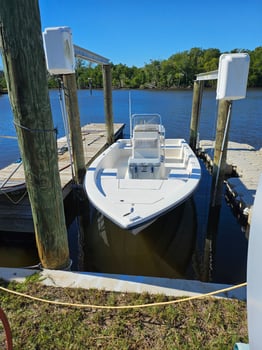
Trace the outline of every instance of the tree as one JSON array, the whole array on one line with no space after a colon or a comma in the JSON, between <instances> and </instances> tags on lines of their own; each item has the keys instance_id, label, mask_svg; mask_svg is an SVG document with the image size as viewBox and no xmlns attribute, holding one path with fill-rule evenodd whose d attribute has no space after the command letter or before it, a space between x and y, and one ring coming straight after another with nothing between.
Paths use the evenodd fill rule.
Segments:
<instances>
[{"instance_id":1,"label":"tree","mask_svg":"<svg viewBox=\"0 0 262 350\"><path fill-rule=\"evenodd\" d=\"M253 51L250 52L250 66L248 84L251 87L262 87L262 46L261 46L259 47L258 47Z\"/></svg>"},{"instance_id":2,"label":"tree","mask_svg":"<svg viewBox=\"0 0 262 350\"><path fill-rule=\"evenodd\" d=\"M180 88L192 86L196 76L199 73L212 71L218 69L219 59L221 54L220 50L215 48L203 49L195 47L187 51L179 52L172 55L168 58L164 60L152 60L142 68L138 68L134 66L129 67L122 63L115 65L111 63L112 73L112 83L114 88L158 88L163 89ZM103 83L101 66L86 63L82 60L76 60L76 69L78 88L84 89L89 87L91 81L93 88L102 88ZM250 56L250 70L248 82L249 87L262 87L262 47L258 47L253 51L235 48L230 53L247 52ZM53 77L49 77L49 88L57 88L57 81ZM214 87L216 83L215 81L207 81L204 86Z\"/></svg>"},{"instance_id":3,"label":"tree","mask_svg":"<svg viewBox=\"0 0 262 350\"><path fill-rule=\"evenodd\" d=\"M6 90L7 86L6 83L4 76L4 72L2 71L0 71L0 92L4 90Z\"/></svg>"}]
</instances>

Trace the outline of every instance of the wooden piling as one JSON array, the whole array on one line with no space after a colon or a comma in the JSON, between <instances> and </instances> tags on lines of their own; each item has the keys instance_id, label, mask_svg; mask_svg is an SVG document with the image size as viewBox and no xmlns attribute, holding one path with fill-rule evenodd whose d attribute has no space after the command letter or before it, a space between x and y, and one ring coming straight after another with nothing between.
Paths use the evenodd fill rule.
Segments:
<instances>
[{"instance_id":1,"label":"wooden piling","mask_svg":"<svg viewBox=\"0 0 262 350\"><path fill-rule=\"evenodd\" d=\"M73 167L75 172L74 177L75 183L79 185L83 183L84 177L86 170L83 143L82 138L80 116L78 104L76 77L74 73L72 74L64 74L63 77L66 107L68 116L68 121L70 136L70 141L72 149L73 163ZM78 270L83 270L84 262L83 246L88 232L89 218L89 202L87 198L83 193L77 192L73 198L75 199L78 206L77 215L79 215L78 253Z\"/></svg>"},{"instance_id":2,"label":"wooden piling","mask_svg":"<svg viewBox=\"0 0 262 350\"><path fill-rule=\"evenodd\" d=\"M102 66L103 76L104 96L104 105L106 121L107 131L107 141L109 145L113 143L114 141L114 132L113 121L112 100L112 83L111 70L111 66L109 65L104 65Z\"/></svg>"},{"instance_id":3,"label":"wooden piling","mask_svg":"<svg viewBox=\"0 0 262 350\"><path fill-rule=\"evenodd\" d=\"M31 205L38 252L41 263L44 268L55 269L63 269L68 267L70 262L62 195L58 167L56 141L56 132L53 125L48 91L45 59L43 47L39 8L37 0L18 1L14 0L2 0L0 10L0 43L4 64L5 75L16 127L19 145L24 165L26 183Z\"/></svg>"},{"instance_id":4,"label":"wooden piling","mask_svg":"<svg viewBox=\"0 0 262 350\"><path fill-rule=\"evenodd\" d=\"M75 174L75 182L79 184L83 182L84 177L86 169L85 163L83 146L81 130L80 115L78 106L77 91L76 78L74 73L72 74L64 74L63 78L65 93L65 100L68 117L68 121L70 136L70 141L72 149L72 155Z\"/></svg>"},{"instance_id":5,"label":"wooden piling","mask_svg":"<svg viewBox=\"0 0 262 350\"><path fill-rule=\"evenodd\" d=\"M226 163L228 140L230 123L231 113L232 101L226 100L220 100L218 108L218 115L216 133L215 147L214 154L213 170L212 175L212 205L214 206L221 205L222 201L223 193L223 187L226 169Z\"/></svg>"},{"instance_id":6,"label":"wooden piling","mask_svg":"<svg viewBox=\"0 0 262 350\"><path fill-rule=\"evenodd\" d=\"M202 80L198 80L194 81L193 95L192 110L191 114L190 135L190 147L194 150L192 151L196 151L197 145L197 139L199 123L200 113L202 100L203 90L204 81Z\"/></svg>"},{"instance_id":7,"label":"wooden piling","mask_svg":"<svg viewBox=\"0 0 262 350\"><path fill-rule=\"evenodd\" d=\"M230 122L232 101L224 100L219 100L217 124L214 158L213 164L212 179L211 192L207 228L207 233L206 238L207 250L205 247L206 256L205 254L206 266L211 265L210 259L215 255L216 240L220 216L222 201L224 190L224 181L226 169L226 162L228 139ZM212 281L212 272L208 273L209 269L206 269L206 274L205 272L203 281ZM212 254L209 253L210 250Z\"/></svg>"}]
</instances>

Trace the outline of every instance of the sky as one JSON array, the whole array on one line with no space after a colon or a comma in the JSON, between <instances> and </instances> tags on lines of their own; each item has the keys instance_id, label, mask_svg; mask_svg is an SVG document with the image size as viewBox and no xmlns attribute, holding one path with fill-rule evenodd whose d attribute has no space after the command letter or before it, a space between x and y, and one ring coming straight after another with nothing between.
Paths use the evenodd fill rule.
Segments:
<instances>
[{"instance_id":1,"label":"sky","mask_svg":"<svg viewBox=\"0 0 262 350\"><path fill-rule=\"evenodd\" d=\"M73 43L108 58L114 64L122 63L128 66L142 67L152 60L161 60L168 59L171 55L196 47L203 49L214 48L220 49L221 53L230 51L236 48L253 50L257 47L262 45L262 0L220 0L216 1L208 0L79 0L39 0L42 30L49 27L68 26L72 29Z\"/></svg>"}]
</instances>

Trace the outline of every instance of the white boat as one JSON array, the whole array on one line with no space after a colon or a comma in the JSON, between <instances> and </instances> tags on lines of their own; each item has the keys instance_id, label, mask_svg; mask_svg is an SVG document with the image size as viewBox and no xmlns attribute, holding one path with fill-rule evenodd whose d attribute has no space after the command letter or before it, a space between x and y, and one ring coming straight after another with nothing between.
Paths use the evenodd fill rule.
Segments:
<instances>
[{"instance_id":1,"label":"white boat","mask_svg":"<svg viewBox=\"0 0 262 350\"><path fill-rule=\"evenodd\" d=\"M131 139L120 139L112 145L104 152L96 158L87 170L84 186L90 201L100 212L120 227L132 231L135 235L159 217L179 205L191 196L196 189L201 176L201 169L197 158L194 153L184 139L165 139L165 131L159 114L136 114L131 116Z\"/></svg>"}]
</instances>

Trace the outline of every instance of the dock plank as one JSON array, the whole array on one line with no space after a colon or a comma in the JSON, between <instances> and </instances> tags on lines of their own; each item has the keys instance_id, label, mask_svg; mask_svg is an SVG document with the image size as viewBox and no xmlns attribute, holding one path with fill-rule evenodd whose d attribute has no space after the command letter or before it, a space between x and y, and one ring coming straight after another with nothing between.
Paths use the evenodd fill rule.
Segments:
<instances>
[{"instance_id":1,"label":"dock plank","mask_svg":"<svg viewBox=\"0 0 262 350\"><path fill-rule=\"evenodd\" d=\"M227 161L228 169L234 169L239 177L229 177L226 181L227 188L231 193L234 204L244 215L248 216L247 221L249 222L251 217L252 207L254 203L255 196L259 181L260 176L262 172L262 148L257 150L250 145L230 141L228 144L227 153ZM200 149L205 155L206 160L212 165L213 154L214 150L214 141L206 140L202 140L200 143Z\"/></svg>"}]
</instances>

